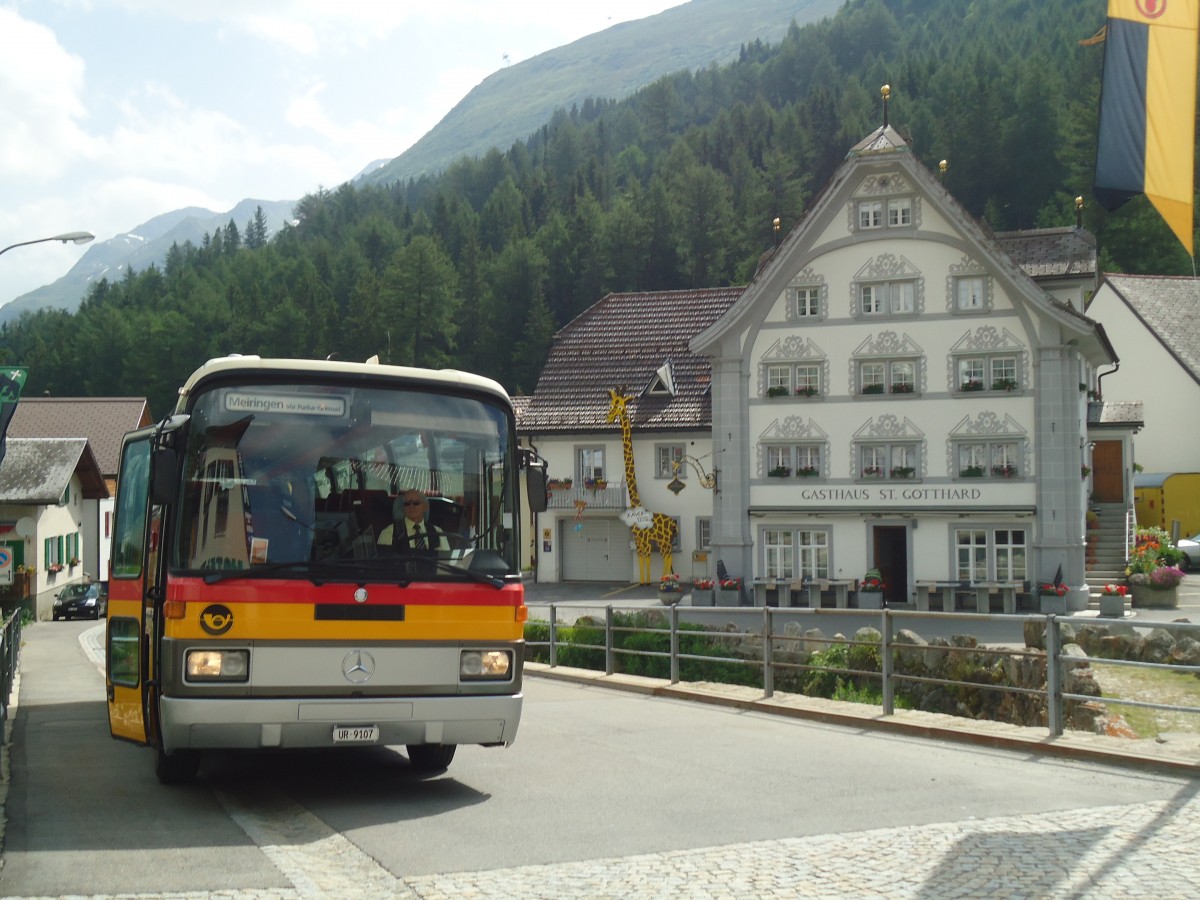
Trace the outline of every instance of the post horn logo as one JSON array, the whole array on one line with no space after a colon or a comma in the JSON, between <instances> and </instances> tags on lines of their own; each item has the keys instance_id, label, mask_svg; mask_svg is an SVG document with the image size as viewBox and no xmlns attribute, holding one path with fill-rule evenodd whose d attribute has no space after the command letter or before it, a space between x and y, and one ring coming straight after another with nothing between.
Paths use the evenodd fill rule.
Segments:
<instances>
[{"instance_id":1,"label":"post horn logo","mask_svg":"<svg viewBox=\"0 0 1200 900\"><path fill-rule=\"evenodd\" d=\"M226 605L214 604L206 607L200 614L200 624L202 629L210 635L217 636L224 634L230 630L233 624L233 614Z\"/></svg>"},{"instance_id":2,"label":"post horn logo","mask_svg":"<svg viewBox=\"0 0 1200 900\"><path fill-rule=\"evenodd\" d=\"M1136 5L1140 13L1147 19L1156 19L1161 17L1166 11L1168 0L1136 0Z\"/></svg>"}]
</instances>

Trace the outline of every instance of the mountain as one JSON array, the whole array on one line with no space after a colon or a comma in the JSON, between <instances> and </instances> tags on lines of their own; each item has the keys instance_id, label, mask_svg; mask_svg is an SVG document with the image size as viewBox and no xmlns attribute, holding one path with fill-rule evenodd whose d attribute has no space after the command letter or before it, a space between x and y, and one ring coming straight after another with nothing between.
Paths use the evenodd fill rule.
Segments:
<instances>
[{"instance_id":1,"label":"mountain","mask_svg":"<svg viewBox=\"0 0 1200 900\"><path fill-rule=\"evenodd\" d=\"M189 207L160 215L138 226L134 230L93 245L66 274L54 282L27 293L0 307L0 325L16 320L23 312L54 308L76 311L91 285L103 277L116 282L129 270L142 271L153 265L161 267L172 244L182 245L189 241L200 247L206 234L212 235L233 221L241 233L254 217L258 207L262 207L270 234L277 232L284 224L292 222L295 201L269 201L245 199L228 212L220 213L196 207Z\"/></svg>"},{"instance_id":2,"label":"mountain","mask_svg":"<svg viewBox=\"0 0 1200 900\"><path fill-rule=\"evenodd\" d=\"M793 19L802 26L834 15L846 0L693 0L653 16L617 25L496 72L475 87L434 128L394 160L367 165L357 179L366 184L385 184L436 173L461 156L481 156L494 147L506 151L514 142L523 141L550 119L556 108L570 109L590 98L621 99L665 75L721 65L737 58L743 46L758 41L774 45L784 37Z\"/></svg>"}]
</instances>

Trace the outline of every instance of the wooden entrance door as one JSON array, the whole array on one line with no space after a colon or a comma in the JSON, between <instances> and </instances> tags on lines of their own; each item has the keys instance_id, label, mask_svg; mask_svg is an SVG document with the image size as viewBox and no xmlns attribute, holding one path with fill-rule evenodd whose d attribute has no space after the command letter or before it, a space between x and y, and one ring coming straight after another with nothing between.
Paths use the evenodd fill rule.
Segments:
<instances>
[{"instance_id":1,"label":"wooden entrance door","mask_svg":"<svg viewBox=\"0 0 1200 900\"><path fill-rule=\"evenodd\" d=\"M884 598L888 602L905 603L908 599L907 528L901 526L874 526L873 531L874 565L880 572L886 585Z\"/></svg>"},{"instance_id":2,"label":"wooden entrance door","mask_svg":"<svg viewBox=\"0 0 1200 900\"><path fill-rule=\"evenodd\" d=\"M1121 503L1125 502L1124 483L1123 445L1121 441L1108 440L1095 442L1092 452L1093 475L1093 499L1099 503Z\"/></svg>"}]
</instances>

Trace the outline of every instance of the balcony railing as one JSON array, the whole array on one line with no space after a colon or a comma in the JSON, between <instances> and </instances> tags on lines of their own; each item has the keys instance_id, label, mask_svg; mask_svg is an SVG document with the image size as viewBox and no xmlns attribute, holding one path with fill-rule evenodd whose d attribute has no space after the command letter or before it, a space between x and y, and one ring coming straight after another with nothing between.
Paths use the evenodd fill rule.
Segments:
<instances>
[{"instance_id":1,"label":"balcony railing","mask_svg":"<svg viewBox=\"0 0 1200 900\"><path fill-rule=\"evenodd\" d=\"M548 509L576 509L576 501L587 502L588 508L612 509L625 509L627 505L625 486L624 482L609 482L603 487L590 487L576 483L569 487L551 487L548 492L549 496Z\"/></svg>"}]
</instances>

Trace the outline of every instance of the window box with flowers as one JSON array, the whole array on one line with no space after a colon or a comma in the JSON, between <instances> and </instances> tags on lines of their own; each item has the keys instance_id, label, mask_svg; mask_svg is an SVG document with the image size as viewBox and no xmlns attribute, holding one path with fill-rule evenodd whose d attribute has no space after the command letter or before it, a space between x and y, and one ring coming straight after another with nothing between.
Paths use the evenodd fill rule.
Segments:
<instances>
[{"instance_id":1,"label":"window box with flowers","mask_svg":"<svg viewBox=\"0 0 1200 900\"><path fill-rule=\"evenodd\" d=\"M861 390L861 394L866 395L870 395L883 394L885 386L881 383L871 383L863 386Z\"/></svg>"},{"instance_id":2,"label":"window box with flowers","mask_svg":"<svg viewBox=\"0 0 1200 900\"><path fill-rule=\"evenodd\" d=\"M682 599L683 587L678 574L672 572L663 576L658 584L657 594L660 601L663 605L674 605Z\"/></svg>"},{"instance_id":3,"label":"window box with flowers","mask_svg":"<svg viewBox=\"0 0 1200 900\"><path fill-rule=\"evenodd\" d=\"M1100 599L1100 616L1108 618L1122 618L1125 613L1125 607L1126 597L1129 592L1127 585L1110 583L1105 585L1101 592Z\"/></svg>"},{"instance_id":4,"label":"window box with flowers","mask_svg":"<svg viewBox=\"0 0 1200 900\"><path fill-rule=\"evenodd\" d=\"M982 477L984 473L984 470L982 466L973 465L962 468L959 472L959 477Z\"/></svg>"},{"instance_id":5,"label":"window box with flowers","mask_svg":"<svg viewBox=\"0 0 1200 900\"><path fill-rule=\"evenodd\" d=\"M796 475L800 477L815 477L820 474L818 468L814 466L804 466L797 469Z\"/></svg>"},{"instance_id":6,"label":"window box with flowers","mask_svg":"<svg viewBox=\"0 0 1200 900\"><path fill-rule=\"evenodd\" d=\"M693 581L692 602L692 606L711 606L715 605L714 593L713 591L715 582L710 578L698 578Z\"/></svg>"},{"instance_id":7,"label":"window box with flowers","mask_svg":"<svg viewBox=\"0 0 1200 900\"><path fill-rule=\"evenodd\" d=\"M862 477L866 479L881 479L884 475L884 471L882 467L876 466L867 466L862 469Z\"/></svg>"},{"instance_id":8,"label":"window box with flowers","mask_svg":"<svg viewBox=\"0 0 1200 900\"><path fill-rule=\"evenodd\" d=\"M607 488L607 483L606 479L590 478L585 480L585 487L592 491L603 490Z\"/></svg>"},{"instance_id":9,"label":"window box with flowers","mask_svg":"<svg viewBox=\"0 0 1200 900\"><path fill-rule=\"evenodd\" d=\"M890 477L894 479L912 479L915 475L915 468L910 466L896 466L891 468L890 473Z\"/></svg>"},{"instance_id":10,"label":"window box with flowers","mask_svg":"<svg viewBox=\"0 0 1200 900\"><path fill-rule=\"evenodd\" d=\"M570 490L573 484L573 479L569 478L550 478L547 483L549 488L553 490Z\"/></svg>"},{"instance_id":11,"label":"window box with flowers","mask_svg":"<svg viewBox=\"0 0 1200 900\"><path fill-rule=\"evenodd\" d=\"M807 385L798 387L795 390L795 395L802 397L811 397L819 395L819 389L815 386Z\"/></svg>"},{"instance_id":12,"label":"window box with flowers","mask_svg":"<svg viewBox=\"0 0 1200 900\"><path fill-rule=\"evenodd\" d=\"M80 561L77 557L72 557L68 562L69 567L73 568L78 565Z\"/></svg>"},{"instance_id":13,"label":"window box with flowers","mask_svg":"<svg viewBox=\"0 0 1200 900\"><path fill-rule=\"evenodd\" d=\"M1018 471L1016 465L997 465L992 467L991 472L993 476L1001 478L1014 478L1018 476Z\"/></svg>"},{"instance_id":14,"label":"window box with flowers","mask_svg":"<svg viewBox=\"0 0 1200 900\"><path fill-rule=\"evenodd\" d=\"M55 563L47 566L47 573L52 576L62 572L65 567L63 563Z\"/></svg>"},{"instance_id":15,"label":"window box with flowers","mask_svg":"<svg viewBox=\"0 0 1200 900\"><path fill-rule=\"evenodd\" d=\"M898 382L892 384L890 387L890 392L894 394L910 394L914 392L914 388L913 384L906 382Z\"/></svg>"},{"instance_id":16,"label":"window box with flowers","mask_svg":"<svg viewBox=\"0 0 1200 900\"><path fill-rule=\"evenodd\" d=\"M993 379L991 387L992 391L1002 391L1011 392L1015 390L1019 387L1018 382L1014 379L1004 377Z\"/></svg>"},{"instance_id":17,"label":"window box with flowers","mask_svg":"<svg viewBox=\"0 0 1200 900\"><path fill-rule=\"evenodd\" d=\"M790 477L792 470L786 466L775 466L768 471L768 476L775 478L783 478Z\"/></svg>"},{"instance_id":18,"label":"window box with flowers","mask_svg":"<svg viewBox=\"0 0 1200 900\"><path fill-rule=\"evenodd\" d=\"M984 384L982 381L975 379L971 379L961 383L959 390L962 392L978 392L984 390Z\"/></svg>"},{"instance_id":19,"label":"window box with flowers","mask_svg":"<svg viewBox=\"0 0 1200 900\"><path fill-rule=\"evenodd\" d=\"M767 387L766 396L769 398L785 397L789 395L790 392L788 387L780 385Z\"/></svg>"}]
</instances>

